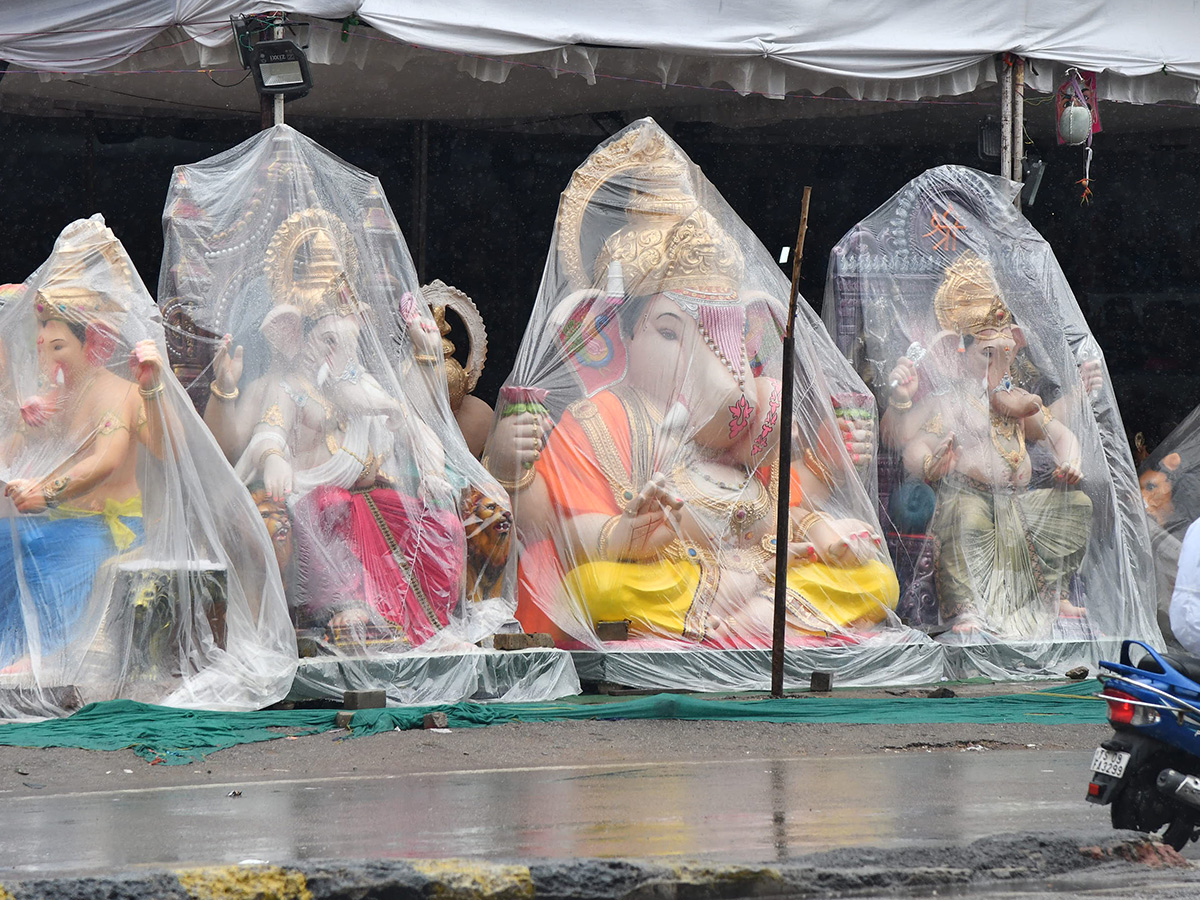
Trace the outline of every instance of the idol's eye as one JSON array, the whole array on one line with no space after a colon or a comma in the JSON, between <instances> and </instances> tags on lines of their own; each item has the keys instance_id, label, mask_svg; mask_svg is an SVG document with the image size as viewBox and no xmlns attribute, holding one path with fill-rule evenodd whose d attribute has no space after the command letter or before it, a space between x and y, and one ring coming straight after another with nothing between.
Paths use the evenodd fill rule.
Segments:
<instances>
[{"instance_id":1,"label":"idol's eye","mask_svg":"<svg viewBox=\"0 0 1200 900\"><path fill-rule=\"evenodd\" d=\"M659 327L658 332L666 341L679 341L679 335L675 330L668 327Z\"/></svg>"}]
</instances>

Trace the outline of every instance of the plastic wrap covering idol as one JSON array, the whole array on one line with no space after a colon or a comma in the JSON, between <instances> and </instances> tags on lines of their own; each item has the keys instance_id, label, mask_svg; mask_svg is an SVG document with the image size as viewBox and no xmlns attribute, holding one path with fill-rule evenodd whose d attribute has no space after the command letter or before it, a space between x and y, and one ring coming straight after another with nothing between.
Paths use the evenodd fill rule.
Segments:
<instances>
[{"instance_id":1,"label":"plastic wrap covering idol","mask_svg":"<svg viewBox=\"0 0 1200 900\"><path fill-rule=\"evenodd\" d=\"M295 641L268 536L256 511L176 378L163 363L166 344L158 312L123 247L99 215L70 224L58 238L50 257L6 303L0 316L0 470L5 486L0 512L0 716L64 713L83 703L120 697L176 706L225 710L257 709L285 697L296 669Z\"/></svg>"},{"instance_id":2,"label":"plastic wrap covering idol","mask_svg":"<svg viewBox=\"0 0 1200 900\"><path fill-rule=\"evenodd\" d=\"M908 582L900 614L945 642L985 647L970 657L987 672L1000 676L1055 671L1095 656L1097 639L1155 636L1148 539L1131 458L1101 354L1050 248L1012 204L1020 185L964 167L941 167L922 174L851 231L833 251L825 305L826 322L878 396L882 414L880 482L898 568Z\"/></svg>"},{"instance_id":3,"label":"plastic wrap covering idol","mask_svg":"<svg viewBox=\"0 0 1200 900\"><path fill-rule=\"evenodd\" d=\"M165 248L160 295L177 309L197 340L217 341L204 419L253 495L271 529L297 626L302 656L358 659L353 686L385 688L395 703L458 699L473 692L453 664L425 668L428 678L400 679L388 665L368 663L412 650L478 653L475 643L511 623L516 601L504 578L511 522L507 494L469 453L448 406L440 333L422 296L406 245L376 178L343 162L290 127L277 126L212 159L177 169L164 214Z\"/></svg>"},{"instance_id":4,"label":"plastic wrap covering idol","mask_svg":"<svg viewBox=\"0 0 1200 900\"><path fill-rule=\"evenodd\" d=\"M513 372L503 390L484 462L512 492L520 546L520 618L526 630L551 631L562 645L624 651L764 648L771 643L780 403L781 331L789 285L766 251L678 146L650 119L636 122L600 146L575 173L564 192L537 302ZM791 532L780 552L788 554L787 638L794 647L851 648L860 659L909 636L892 615L898 588L861 473L873 472L874 416L872 400L803 302L798 325ZM747 669L738 671L734 656L717 654L685 686L697 689L766 683L762 655L745 654ZM646 682L670 675L646 672ZM605 642L613 633L629 641Z\"/></svg>"},{"instance_id":5,"label":"plastic wrap covering idol","mask_svg":"<svg viewBox=\"0 0 1200 900\"><path fill-rule=\"evenodd\" d=\"M1180 579L1178 593L1176 577L1182 562L1181 545L1190 527L1200 516L1200 408L1187 416L1154 450L1142 465L1139 477L1154 557L1160 626L1169 645L1176 639L1171 621L1180 625L1190 653L1200 649L1200 603L1197 599L1200 572L1192 572ZM1194 548L1189 555L1189 564L1194 570L1197 556ZM1172 607L1172 594L1183 602ZM1191 546L1197 546L1197 535L1193 534Z\"/></svg>"}]
</instances>

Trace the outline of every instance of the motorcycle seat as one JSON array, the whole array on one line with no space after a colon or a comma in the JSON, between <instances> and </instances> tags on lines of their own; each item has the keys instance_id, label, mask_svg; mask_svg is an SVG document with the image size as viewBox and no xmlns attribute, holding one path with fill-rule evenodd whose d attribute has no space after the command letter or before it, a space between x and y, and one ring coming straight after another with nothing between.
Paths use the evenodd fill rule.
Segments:
<instances>
[{"instance_id":1,"label":"motorcycle seat","mask_svg":"<svg viewBox=\"0 0 1200 900\"><path fill-rule=\"evenodd\" d=\"M1200 658L1195 657L1180 653L1162 653L1162 657L1178 672L1191 680L1200 682ZM1162 668L1153 656L1147 655L1136 664L1138 669L1156 674L1164 674Z\"/></svg>"}]
</instances>

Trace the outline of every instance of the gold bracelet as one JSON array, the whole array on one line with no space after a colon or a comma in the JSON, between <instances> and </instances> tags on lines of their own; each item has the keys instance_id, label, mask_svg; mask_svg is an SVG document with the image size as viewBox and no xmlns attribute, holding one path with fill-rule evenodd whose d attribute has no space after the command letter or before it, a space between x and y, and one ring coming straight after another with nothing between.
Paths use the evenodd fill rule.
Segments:
<instances>
[{"instance_id":1,"label":"gold bracelet","mask_svg":"<svg viewBox=\"0 0 1200 900\"><path fill-rule=\"evenodd\" d=\"M889 396L888 405L894 409L902 411L910 409L913 405L912 399L901 402L896 402L893 396Z\"/></svg>"},{"instance_id":2,"label":"gold bracelet","mask_svg":"<svg viewBox=\"0 0 1200 900\"><path fill-rule=\"evenodd\" d=\"M70 481L70 476L63 475L53 480L42 488L42 494L44 502L48 508L52 508L58 505L60 496L66 488Z\"/></svg>"},{"instance_id":3,"label":"gold bracelet","mask_svg":"<svg viewBox=\"0 0 1200 900\"><path fill-rule=\"evenodd\" d=\"M220 399L228 401L236 400L240 396L240 391L239 387L235 385L233 391L229 393L222 392L217 386L215 381L210 382L210 393Z\"/></svg>"},{"instance_id":4,"label":"gold bracelet","mask_svg":"<svg viewBox=\"0 0 1200 900\"><path fill-rule=\"evenodd\" d=\"M795 540L803 540L807 539L809 530L818 522L824 522L828 520L828 516L821 512L814 511L809 513L800 520L796 528Z\"/></svg>"},{"instance_id":5,"label":"gold bracelet","mask_svg":"<svg viewBox=\"0 0 1200 900\"><path fill-rule=\"evenodd\" d=\"M265 466L266 458L272 455L277 455L286 462L286 457L284 453L280 448L274 447L270 447L263 451L259 458L259 467L261 468Z\"/></svg>"},{"instance_id":6,"label":"gold bracelet","mask_svg":"<svg viewBox=\"0 0 1200 900\"><path fill-rule=\"evenodd\" d=\"M535 470L531 467L525 471L523 475L515 482L508 481L493 473L493 476L500 485L511 494L521 491L530 485L536 476Z\"/></svg>"},{"instance_id":7,"label":"gold bracelet","mask_svg":"<svg viewBox=\"0 0 1200 900\"><path fill-rule=\"evenodd\" d=\"M438 357L430 354L415 354L413 358L418 364L429 367L433 367L438 365L439 361Z\"/></svg>"},{"instance_id":8,"label":"gold bracelet","mask_svg":"<svg viewBox=\"0 0 1200 900\"><path fill-rule=\"evenodd\" d=\"M609 540L612 532L623 516L617 515L609 518L601 528L598 540L597 551L597 555L600 560L611 561L610 556Z\"/></svg>"},{"instance_id":9,"label":"gold bracelet","mask_svg":"<svg viewBox=\"0 0 1200 900\"><path fill-rule=\"evenodd\" d=\"M148 390L144 389L139 386L139 393L142 398L147 399L154 397L163 392L165 386L163 381L159 381L156 386Z\"/></svg>"}]
</instances>

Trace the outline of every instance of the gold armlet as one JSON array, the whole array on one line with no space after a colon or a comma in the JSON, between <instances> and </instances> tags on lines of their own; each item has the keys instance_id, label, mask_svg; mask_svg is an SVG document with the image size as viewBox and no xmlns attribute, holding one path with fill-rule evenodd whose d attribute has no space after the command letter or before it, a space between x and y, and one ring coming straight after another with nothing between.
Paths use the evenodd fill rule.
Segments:
<instances>
[{"instance_id":1,"label":"gold armlet","mask_svg":"<svg viewBox=\"0 0 1200 900\"><path fill-rule=\"evenodd\" d=\"M612 532L620 521L622 517L619 514L608 519L601 528L598 540L597 551L597 559L611 561L609 543Z\"/></svg>"},{"instance_id":2,"label":"gold armlet","mask_svg":"<svg viewBox=\"0 0 1200 900\"><path fill-rule=\"evenodd\" d=\"M898 403L893 396L889 396L888 405L892 408L901 411L910 409L913 405L912 399Z\"/></svg>"},{"instance_id":3,"label":"gold armlet","mask_svg":"<svg viewBox=\"0 0 1200 900\"><path fill-rule=\"evenodd\" d=\"M429 354L414 354L414 360L420 365L428 367L436 367L440 361L436 356Z\"/></svg>"},{"instance_id":4,"label":"gold armlet","mask_svg":"<svg viewBox=\"0 0 1200 900\"><path fill-rule=\"evenodd\" d=\"M232 401L236 400L240 394L240 388L236 385L231 393L225 393L218 388L216 382L214 381L210 383L210 394L222 400Z\"/></svg>"},{"instance_id":5,"label":"gold armlet","mask_svg":"<svg viewBox=\"0 0 1200 900\"><path fill-rule=\"evenodd\" d=\"M272 404L266 411L258 423L278 428L284 428L285 423L283 414L278 404Z\"/></svg>"},{"instance_id":6,"label":"gold armlet","mask_svg":"<svg viewBox=\"0 0 1200 900\"><path fill-rule=\"evenodd\" d=\"M813 526L819 522L828 522L828 517L825 513L819 512L810 512L801 519L797 525L795 531L794 539L801 541L807 539L808 533Z\"/></svg>"},{"instance_id":7,"label":"gold armlet","mask_svg":"<svg viewBox=\"0 0 1200 900\"><path fill-rule=\"evenodd\" d=\"M164 382L159 381L155 386L147 390L139 386L139 394L144 399L148 399L155 398L164 391Z\"/></svg>"}]
</instances>

